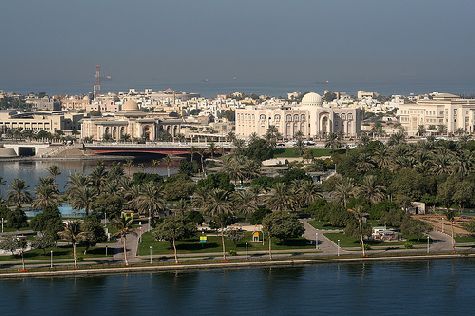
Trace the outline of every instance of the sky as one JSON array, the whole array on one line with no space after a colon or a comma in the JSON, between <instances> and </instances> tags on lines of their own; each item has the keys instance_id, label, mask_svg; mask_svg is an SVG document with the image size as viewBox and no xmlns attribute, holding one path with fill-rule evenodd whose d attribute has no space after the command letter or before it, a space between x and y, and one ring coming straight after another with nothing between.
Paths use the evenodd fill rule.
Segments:
<instances>
[{"instance_id":1,"label":"sky","mask_svg":"<svg viewBox=\"0 0 475 316\"><path fill-rule=\"evenodd\" d=\"M217 0L14 0L0 2L0 90L59 91L93 90L95 64L100 64L104 75L112 75L112 81L103 84L112 88L168 84L191 84L205 81L217 84L236 82L250 84L264 84L299 85L325 81L357 84L380 83L388 85L412 84L463 85L475 91L475 24L473 18L475 0Z\"/></svg>"}]
</instances>

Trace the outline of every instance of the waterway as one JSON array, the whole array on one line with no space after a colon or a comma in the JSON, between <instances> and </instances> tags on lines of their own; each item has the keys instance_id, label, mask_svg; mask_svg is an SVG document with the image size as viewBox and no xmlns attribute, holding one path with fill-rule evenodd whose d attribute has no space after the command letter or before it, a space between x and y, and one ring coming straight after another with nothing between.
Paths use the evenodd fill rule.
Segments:
<instances>
[{"instance_id":1,"label":"waterway","mask_svg":"<svg viewBox=\"0 0 475 316\"><path fill-rule=\"evenodd\" d=\"M329 264L284 268L248 268L231 270L204 270L200 271L113 275L88 277L0 280L0 308L3 315L298 315L472 315L475 295L475 260L469 259L427 261L355 263L349 264Z\"/></svg>"},{"instance_id":2,"label":"waterway","mask_svg":"<svg viewBox=\"0 0 475 316\"><path fill-rule=\"evenodd\" d=\"M41 177L45 177L49 175L48 168L54 165L59 167L61 174L56 178L60 191L63 191L67 183L69 176L75 173L89 174L97 165L99 161L91 160L64 160L62 161L0 161L0 175L7 184L2 189L3 194L8 191L8 187L12 181L16 178L26 181L30 191L33 192L36 185ZM167 175L167 168L163 166L157 167L153 167L150 160L136 160L131 168L130 172L153 172L163 176ZM100 161L107 167L114 163L114 161L108 160ZM177 167L171 167L171 173L176 173ZM128 173L128 169L125 167L125 173Z\"/></svg>"}]
</instances>

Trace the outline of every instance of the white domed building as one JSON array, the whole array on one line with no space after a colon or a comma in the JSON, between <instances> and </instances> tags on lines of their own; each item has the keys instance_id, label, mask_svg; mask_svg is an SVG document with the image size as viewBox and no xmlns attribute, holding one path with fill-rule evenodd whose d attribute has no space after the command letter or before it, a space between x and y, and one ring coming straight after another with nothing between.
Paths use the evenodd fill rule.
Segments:
<instances>
[{"instance_id":1,"label":"white domed building","mask_svg":"<svg viewBox=\"0 0 475 316\"><path fill-rule=\"evenodd\" d=\"M298 105L294 106L264 107L254 106L236 110L236 135L241 138L246 138L255 133L259 136L263 137L270 126L275 126L286 140L294 139L298 132L303 132L304 138L311 139L316 139L324 137L331 133L340 133L348 137L354 137L358 136L361 130L361 126L362 114L360 109L352 108L334 108L324 105L322 96L314 92L309 92L303 96L302 102Z\"/></svg>"}]
</instances>

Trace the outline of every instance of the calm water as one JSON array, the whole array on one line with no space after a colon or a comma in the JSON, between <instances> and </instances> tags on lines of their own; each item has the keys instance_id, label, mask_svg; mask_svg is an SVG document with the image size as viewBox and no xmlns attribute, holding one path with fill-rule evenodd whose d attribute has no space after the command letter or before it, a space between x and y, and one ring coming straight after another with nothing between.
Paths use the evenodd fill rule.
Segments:
<instances>
[{"instance_id":1,"label":"calm water","mask_svg":"<svg viewBox=\"0 0 475 316\"><path fill-rule=\"evenodd\" d=\"M63 191L70 175L76 173L81 173L88 174L94 169L98 161L86 160L80 161L28 161L6 162L0 162L0 175L8 184L1 189L4 196L9 186L13 179L18 178L25 180L29 186L29 190L33 193L40 177L44 177L49 175L48 168L53 165L57 165L60 169L61 173L57 178L58 183L61 191ZM156 172L163 176L167 174L167 170L166 167L152 167L150 160L146 161L138 161L131 169L131 173L143 171L148 172ZM111 165L113 161L103 161L106 167ZM172 173L176 173L176 168L171 168ZM143 168L138 166L138 163L144 164ZM128 174L128 169L125 167L125 173Z\"/></svg>"},{"instance_id":2,"label":"calm water","mask_svg":"<svg viewBox=\"0 0 475 316\"><path fill-rule=\"evenodd\" d=\"M461 260L352 264L330 264L301 267L195 271L191 272L117 275L80 278L29 279L0 281L0 308L3 315L172 315L367 315L473 315L473 303L475 296L475 260Z\"/></svg>"}]
</instances>

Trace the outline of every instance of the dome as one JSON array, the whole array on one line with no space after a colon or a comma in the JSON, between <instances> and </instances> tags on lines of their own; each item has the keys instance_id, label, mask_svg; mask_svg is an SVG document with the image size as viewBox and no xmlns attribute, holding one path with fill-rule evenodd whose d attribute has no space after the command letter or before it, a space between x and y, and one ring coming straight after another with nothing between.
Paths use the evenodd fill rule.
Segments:
<instances>
[{"instance_id":1,"label":"dome","mask_svg":"<svg viewBox=\"0 0 475 316\"><path fill-rule=\"evenodd\" d=\"M321 96L317 93L313 92L309 92L304 95L301 104L304 106L322 106L323 102L323 100Z\"/></svg>"},{"instance_id":2,"label":"dome","mask_svg":"<svg viewBox=\"0 0 475 316\"><path fill-rule=\"evenodd\" d=\"M129 100L123 104L122 107L122 111L128 112L135 111L139 111L138 105L135 101L131 100Z\"/></svg>"}]
</instances>

